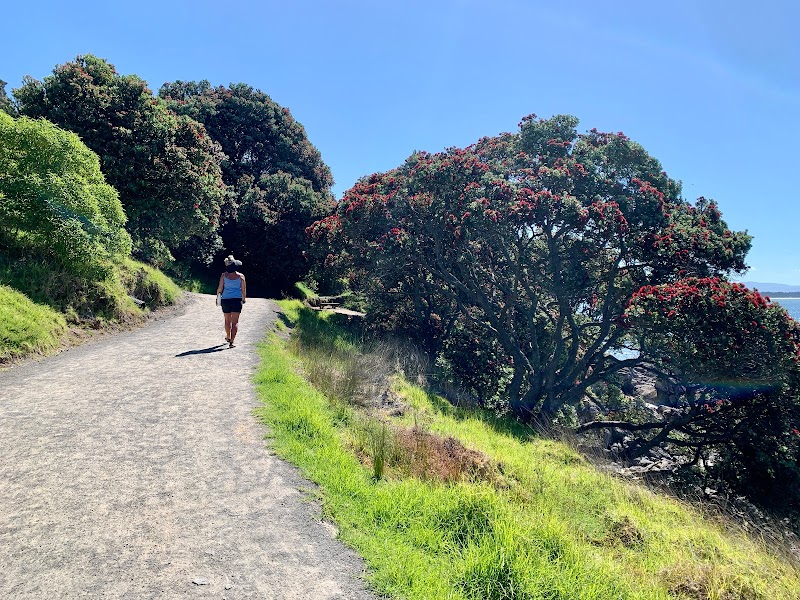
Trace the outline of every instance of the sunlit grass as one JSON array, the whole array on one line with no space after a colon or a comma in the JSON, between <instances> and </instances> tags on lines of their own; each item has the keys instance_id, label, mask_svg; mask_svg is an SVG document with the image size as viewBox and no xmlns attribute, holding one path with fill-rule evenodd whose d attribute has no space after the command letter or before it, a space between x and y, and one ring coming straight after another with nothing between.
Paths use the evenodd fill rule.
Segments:
<instances>
[{"instance_id":1,"label":"sunlit grass","mask_svg":"<svg viewBox=\"0 0 800 600\"><path fill-rule=\"evenodd\" d=\"M174 304L181 295L181 288L162 272L150 266L132 259L126 259L120 266L121 279L126 291L138 299L144 302L146 306L152 308Z\"/></svg>"},{"instance_id":2,"label":"sunlit grass","mask_svg":"<svg viewBox=\"0 0 800 600\"><path fill-rule=\"evenodd\" d=\"M689 506L598 471L566 444L536 436L532 430L485 412L456 408L398 376L394 378L393 390L409 407L387 425L391 428L424 429L444 437L451 436L485 455L496 468L496 476L443 483L433 478L411 477L392 463L392 449L386 445L382 476L377 476L370 436L387 426L354 402L353 365L365 364L357 340L327 322L331 317L301 308L301 302L281 302L284 322L293 327L290 343L274 336L261 347L263 363L256 379L263 406L258 413L270 426L276 451L301 467L305 475L319 484L326 515L337 523L343 540L358 550L368 562L371 582L379 591L403 598L494 599L714 599L797 599L800 581L796 567L769 552L763 544L706 519Z\"/></svg>"},{"instance_id":3,"label":"sunlit grass","mask_svg":"<svg viewBox=\"0 0 800 600\"><path fill-rule=\"evenodd\" d=\"M19 357L35 353L49 353L58 347L61 339L67 329L65 318L50 307L34 303L24 295L5 285L0 285L0 363Z\"/></svg>"},{"instance_id":4,"label":"sunlit grass","mask_svg":"<svg viewBox=\"0 0 800 600\"><path fill-rule=\"evenodd\" d=\"M311 301L319 298L318 297L317 294L302 282L295 283L295 288L299 293L302 300Z\"/></svg>"}]
</instances>

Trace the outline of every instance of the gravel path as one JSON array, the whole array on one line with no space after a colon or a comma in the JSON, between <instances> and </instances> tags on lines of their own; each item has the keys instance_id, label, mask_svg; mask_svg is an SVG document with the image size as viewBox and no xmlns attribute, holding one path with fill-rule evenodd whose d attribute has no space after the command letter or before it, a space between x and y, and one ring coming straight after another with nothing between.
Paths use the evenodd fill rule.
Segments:
<instances>
[{"instance_id":1,"label":"gravel path","mask_svg":"<svg viewBox=\"0 0 800 600\"><path fill-rule=\"evenodd\" d=\"M257 362L255 346L276 319L275 305L266 299L249 299L243 311L237 347L229 350L223 342L222 316L212 296L190 294L185 308L167 319L154 321L141 329L99 339L50 358L23 364L0 373L0 597L34 599L106 598L349 599L375 598L362 583L363 563L337 540L332 527L320 521L319 508L304 491L313 488L293 467L271 455L263 440L266 430L251 413L257 402L250 377Z\"/></svg>"}]
</instances>

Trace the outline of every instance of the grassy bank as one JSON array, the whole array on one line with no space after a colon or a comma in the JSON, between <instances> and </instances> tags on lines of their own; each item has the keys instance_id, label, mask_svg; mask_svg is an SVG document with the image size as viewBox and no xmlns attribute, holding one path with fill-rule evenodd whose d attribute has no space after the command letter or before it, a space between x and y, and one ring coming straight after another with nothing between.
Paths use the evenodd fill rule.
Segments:
<instances>
[{"instance_id":1,"label":"grassy bank","mask_svg":"<svg viewBox=\"0 0 800 600\"><path fill-rule=\"evenodd\" d=\"M57 264L38 257L31 258L7 252L0 256L0 364L32 354L49 354L64 345L68 328L102 329L111 326L129 326L141 321L151 309L174 304L181 294L180 288L160 271L131 259L114 264L107 277L97 280L81 277Z\"/></svg>"},{"instance_id":2,"label":"grassy bank","mask_svg":"<svg viewBox=\"0 0 800 600\"><path fill-rule=\"evenodd\" d=\"M475 410L457 409L400 376L385 376L387 367L404 365L395 355L381 366L386 349L368 355L351 338L326 321L331 317L305 309L297 301L282 302L283 322L293 329L289 342L274 334L261 348L263 363L256 379L263 405L258 414L271 427L275 451L300 466L306 476L319 484L327 516L339 525L341 538L365 556L374 588L397 597L436 599L592 599L797 599L800 577L794 565L768 551L765 545L697 513L689 506L599 472L566 445L539 437L513 423ZM384 381L393 389L380 390Z\"/></svg>"},{"instance_id":3,"label":"grassy bank","mask_svg":"<svg viewBox=\"0 0 800 600\"><path fill-rule=\"evenodd\" d=\"M5 285L0 285L0 363L35 353L45 354L58 348L67 329L65 317L48 306L36 304L24 295Z\"/></svg>"}]
</instances>

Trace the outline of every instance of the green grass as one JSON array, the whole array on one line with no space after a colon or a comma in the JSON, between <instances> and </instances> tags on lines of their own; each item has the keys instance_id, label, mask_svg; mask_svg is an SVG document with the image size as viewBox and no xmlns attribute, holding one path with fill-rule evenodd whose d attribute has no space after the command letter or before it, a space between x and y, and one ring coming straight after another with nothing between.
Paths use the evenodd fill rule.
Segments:
<instances>
[{"instance_id":1,"label":"green grass","mask_svg":"<svg viewBox=\"0 0 800 600\"><path fill-rule=\"evenodd\" d=\"M408 599L540 599L544 600L669 599L677 598L723 600L744 599L785 600L800 598L800 576L796 567L770 552L764 544L700 513L688 505L603 474L564 443L538 437L517 424L483 412L459 409L397 376L393 391L411 406L391 427L425 427L429 432L457 438L467 446L483 453L498 469L494 480L466 479L453 483L410 477L386 462L387 475L378 478L369 460L358 460L356 439L364 436L364 423L374 419L348 401L339 384L312 386L303 374L315 363L315 378L325 371L318 363L328 360L330 377L337 380L337 366L365 363L352 358L361 352L354 339L330 324L331 316L304 309L298 301L282 301L283 321L293 329L290 343L274 335L261 347L262 365L255 379L263 405L258 414L271 427L275 451L301 467L305 475L319 484L326 516L338 524L341 538L366 558L371 584L382 593ZM337 392L324 395L316 387Z\"/></svg>"},{"instance_id":2,"label":"green grass","mask_svg":"<svg viewBox=\"0 0 800 600\"><path fill-rule=\"evenodd\" d=\"M51 352L59 346L62 337L68 330L64 316L49 307L32 302L29 298L7 286L0 284L0 363L29 354Z\"/></svg>"},{"instance_id":3,"label":"green grass","mask_svg":"<svg viewBox=\"0 0 800 600\"><path fill-rule=\"evenodd\" d=\"M181 295L181 288L162 272L146 264L127 258L120 266L120 271L122 282L126 291L138 299L143 301L150 308L174 304Z\"/></svg>"},{"instance_id":4,"label":"green grass","mask_svg":"<svg viewBox=\"0 0 800 600\"><path fill-rule=\"evenodd\" d=\"M314 300L318 298L317 294L307 286L301 282L295 283L295 288L299 293L302 300L310 301Z\"/></svg>"}]
</instances>

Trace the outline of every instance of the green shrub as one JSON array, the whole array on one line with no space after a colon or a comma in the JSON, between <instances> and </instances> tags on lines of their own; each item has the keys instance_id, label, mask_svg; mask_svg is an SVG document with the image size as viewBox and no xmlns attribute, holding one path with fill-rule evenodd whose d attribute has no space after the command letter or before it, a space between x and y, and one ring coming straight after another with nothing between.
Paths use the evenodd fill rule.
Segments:
<instances>
[{"instance_id":1,"label":"green shrub","mask_svg":"<svg viewBox=\"0 0 800 600\"><path fill-rule=\"evenodd\" d=\"M5 230L5 241L35 249L42 255L59 262L69 271L95 278L107 277L112 271L111 261L130 254L131 248L130 236L123 228L126 217L115 189L105 182L97 156L83 144L77 135L63 130L44 120L34 120L24 117L16 119L0 112L0 193L5 199L0 205L0 228Z\"/></svg>"}]
</instances>

